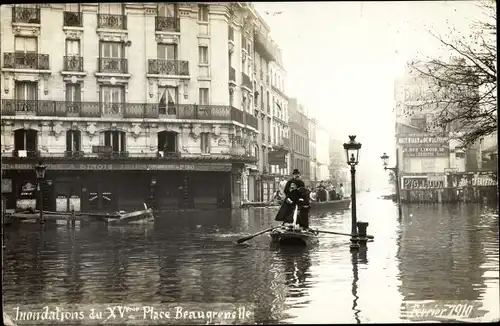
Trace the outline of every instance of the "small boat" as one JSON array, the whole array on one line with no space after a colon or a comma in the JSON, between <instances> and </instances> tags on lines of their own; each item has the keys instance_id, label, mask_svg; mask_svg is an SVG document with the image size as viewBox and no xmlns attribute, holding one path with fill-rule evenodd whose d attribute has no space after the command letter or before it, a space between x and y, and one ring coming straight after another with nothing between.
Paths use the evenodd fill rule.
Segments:
<instances>
[{"instance_id":1,"label":"small boat","mask_svg":"<svg viewBox=\"0 0 500 326\"><path fill-rule=\"evenodd\" d=\"M318 242L318 233L311 230L306 230L302 228L292 224L286 224L270 232L272 242L280 245L301 246L307 246L315 244Z\"/></svg>"},{"instance_id":2,"label":"small boat","mask_svg":"<svg viewBox=\"0 0 500 326\"><path fill-rule=\"evenodd\" d=\"M145 206L145 210L131 212L129 213L120 213L119 211L120 216L116 218L110 218L107 220L108 224L114 225L133 224L143 223L154 222L154 217L153 210Z\"/></svg>"}]
</instances>

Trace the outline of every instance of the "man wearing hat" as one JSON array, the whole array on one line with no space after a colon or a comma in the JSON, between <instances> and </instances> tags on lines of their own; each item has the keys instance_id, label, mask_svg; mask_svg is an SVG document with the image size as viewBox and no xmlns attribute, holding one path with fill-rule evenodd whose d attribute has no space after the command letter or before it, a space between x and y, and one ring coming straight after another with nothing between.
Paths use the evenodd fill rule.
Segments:
<instances>
[{"instance_id":1,"label":"man wearing hat","mask_svg":"<svg viewBox=\"0 0 500 326\"><path fill-rule=\"evenodd\" d=\"M285 196L288 197L290 196L290 185L293 183L295 183L297 189L298 188L305 187L304 181L300 180L300 173L298 169L294 169L292 173L292 177L286 184L284 190Z\"/></svg>"}]
</instances>

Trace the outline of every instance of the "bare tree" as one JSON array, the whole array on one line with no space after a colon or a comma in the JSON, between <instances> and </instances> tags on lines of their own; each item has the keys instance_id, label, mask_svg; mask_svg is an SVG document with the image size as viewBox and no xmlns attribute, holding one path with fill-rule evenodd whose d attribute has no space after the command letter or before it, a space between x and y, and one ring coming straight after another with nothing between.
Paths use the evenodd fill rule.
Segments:
<instances>
[{"instance_id":1,"label":"bare tree","mask_svg":"<svg viewBox=\"0 0 500 326\"><path fill-rule=\"evenodd\" d=\"M409 69L425 82L425 90L414 103L406 104L405 115L420 115L426 112L431 121L427 121L427 131L440 132L447 135L451 130L462 142L463 146L468 146L489 135L497 130L497 81L496 6L492 0L480 4L486 14L484 19L475 23L469 35L463 35L454 28L451 29L451 34L447 37L430 32L443 45L453 53L452 61L432 58L424 61L414 61L409 64Z\"/></svg>"}]
</instances>

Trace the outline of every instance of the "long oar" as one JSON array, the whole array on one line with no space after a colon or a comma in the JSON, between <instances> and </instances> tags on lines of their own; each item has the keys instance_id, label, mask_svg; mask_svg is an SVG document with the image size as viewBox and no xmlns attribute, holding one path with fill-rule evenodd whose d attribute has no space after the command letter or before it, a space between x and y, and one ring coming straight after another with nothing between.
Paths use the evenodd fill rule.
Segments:
<instances>
[{"instance_id":1,"label":"long oar","mask_svg":"<svg viewBox=\"0 0 500 326\"><path fill-rule=\"evenodd\" d=\"M267 229L251 235L237 240L237 243L240 244L253 238L259 235L263 234L267 232L269 232L277 228L278 227L273 227L268 229Z\"/></svg>"},{"instance_id":2,"label":"long oar","mask_svg":"<svg viewBox=\"0 0 500 326\"><path fill-rule=\"evenodd\" d=\"M329 231L317 230L313 230L319 233L333 234L338 235L353 236L355 235L350 234L337 232ZM374 239L374 236L370 235L366 235L366 238L369 239ZM358 235L357 235L355 236L360 236Z\"/></svg>"}]
</instances>

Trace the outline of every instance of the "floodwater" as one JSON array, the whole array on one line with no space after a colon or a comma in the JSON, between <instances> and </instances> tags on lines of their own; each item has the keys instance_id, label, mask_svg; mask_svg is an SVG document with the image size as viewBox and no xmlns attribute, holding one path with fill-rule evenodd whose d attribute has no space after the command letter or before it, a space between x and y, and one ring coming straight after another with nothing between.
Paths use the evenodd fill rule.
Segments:
<instances>
[{"instance_id":1,"label":"floodwater","mask_svg":"<svg viewBox=\"0 0 500 326\"><path fill-rule=\"evenodd\" d=\"M476 317L484 321L499 320L499 221L497 209L474 205L427 205L404 207L402 220L398 220L396 207L391 201L378 199L375 192L358 194L358 220L369 222L368 232L376 238L357 254L350 253L348 236L323 235L318 245L310 248L280 249L270 246L269 235L261 235L239 246L235 241L245 235L257 232L277 223L273 221L276 210L259 208L232 212L168 213L158 217L154 225L134 225L118 227L99 225L72 228L62 225L44 228L27 224L6 230L3 268L4 304L11 305L79 303L96 305L119 302L123 304L147 304L190 303L205 304L242 302L252 304L255 323L365 323L405 321L404 302L426 300L475 301L479 306ZM350 210L333 213L322 213L311 217L311 226L319 229L350 233Z\"/></svg>"}]
</instances>

